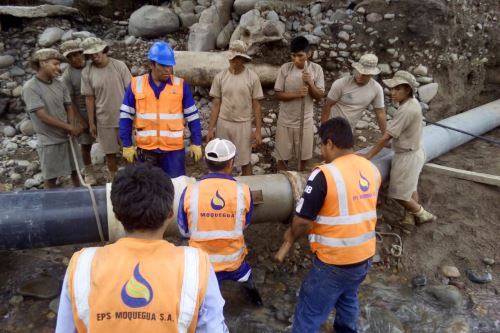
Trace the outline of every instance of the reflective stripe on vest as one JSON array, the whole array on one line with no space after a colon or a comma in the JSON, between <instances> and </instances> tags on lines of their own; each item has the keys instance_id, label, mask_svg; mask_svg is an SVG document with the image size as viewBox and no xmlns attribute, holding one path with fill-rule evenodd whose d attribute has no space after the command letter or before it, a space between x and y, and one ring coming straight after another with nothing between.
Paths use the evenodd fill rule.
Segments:
<instances>
[{"instance_id":1,"label":"reflective stripe on vest","mask_svg":"<svg viewBox=\"0 0 500 333\"><path fill-rule=\"evenodd\" d=\"M315 222L320 224L335 225L347 225L360 223L366 220L372 219L377 217L376 210L354 215L349 215L347 192L344 179L342 175L336 166L330 163L326 165L328 169L333 177L336 184L339 209L339 216L334 216L336 217L318 215ZM378 172L374 172L377 176L377 183L378 181ZM351 245L335 245L338 246L353 246ZM378 191L378 184L377 186L377 193ZM323 244L321 241L317 242ZM374 168L377 168L373 165Z\"/></svg>"},{"instance_id":2,"label":"reflective stripe on vest","mask_svg":"<svg viewBox=\"0 0 500 333\"><path fill-rule=\"evenodd\" d=\"M233 238L243 236L243 214L245 210L244 207L244 198L243 185L236 181L237 191L236 213L235 216L236 220L234 229L230 231L217 230L207 231L198 231L198 216L199 194L199 183L197 182L192 185L192 188L190 201L191 221L191 230L190 232L191 238L202 239L225 238Z\"/></svg>"},{"instance_id":3,"label":"reflective stripe on vest","mask_svg":"<svg viewBox=\"0 0 500 333\"><path fill-rule=\"evenodd\" d=\"M379 188L379 184L381 183L379 170L378 169L373 163L370 163L376 178L376 191L378 194Z\"/></svg>"},{"instance_id":4,"label":"reflective stripe on vest","mask_svg":"<svg viewBox=\"0 0 500 333\"><path fill-rule=\"evenodd\" d=\"M178 322L178 328L181 333L186 333L195 314L197 302L199 283L199 253L197 249L188 247L184 247L184 270L182 291L181 295L180 310Z\"/></svg>"},{"instance_id":5,"label":"reflective stripe on vest","mask_svg":"<svg viewBox=\"0 0 500 333\"><path fill-rule=\"evenodd\" d=\"M200 282L199 261L200 261L198 248L184 247L184 270L178 322L178 328L179 332L184 333L188 332L197 308ZM78 259L74 274L73 285L74 299L78 317L84 324L88 333L90 316L89 300L92 271L91 271L93 259L98 247L84 248Z\"/></svg>"},{"instance_id":6,"label":"reflective stripe on vest","mask_svg":"<svg viewBox=\"0 0 500 333\"><path fill-rule=\"evenodd\" d=\"M232 254L228 255L214 255L210 254L209 257L209 258L211 262L220 263L230 262L235 261L240 258L244 251L245 247L242 247L240 250Z\"/></svg>"},{"instance_id":7,"label":"reflective stripe on vest","mask_svg":"<svg viewBox=\"0 0 500 333\"><path fill-rule=\"evenodd\" d=\"M345 216L330 217L326 216L318 216L315 222L320 224L335 225L345 225L354 224L362 222L366 220L372 219L377 217L376 211L371 211L355 215Z\"/></svg>"},{"instance_id":8,"label":"reflective stripe on vest","mask_svg":"<svg viewBox=\"0 0 500 333\"><path fill-rule=\"evenodd\" d=\"M144 79L144 75L137 77L136 84L136 92L140 94L141 93L143 92L143 85Z\"/></svg>"},{"instance_id":9,"label":"reflective stripe on vest","mask_svg":"<svg viewBox=\"0 0 500 333\"><path fill-rule=\"evenodd\" d=\"M160 137L177 138L181 138L183 135L183 131L160 131ZM148 130L144 131L137 131L137 136L144 137L156 137L158 132L159 131L153 130Z\"/></svg>"},{"instance_id":10,"label":"reflective stripe on vest","mask_svg":"<svg viewBox=\"0 0 500 333\"><path fill-rule=\"evenodd\" d=\"M159 117L160 120L167 120L184 119L184 115L182 114L160 114ZM157 114L155 113L139 113L138 115L137 113L137 118L142 119L153 120L157 119Z\"/></svg>"},{"instance_id":11,"label":"reflective stripe on vest","mask_svg":"<svg viewBox=\"0 0 500 333\"><path fill-rule=\"evenodd\" d=\"M85 325L88 331L90 315L90 310L88 300L90 292L91 269L92 263L97 247L84 248L78 259L73 281L74 281L73 285L75 304L77 311L78 317Z\"/></svg>"},{"instance_id":12,"label":"reflective stripe on vest","mask_svg":"<svg viewBox=\"0 0 500 333\"><path fill-rule=\"evenodd\" d=\"M375 237L376 235L375 231L372 231L357 237L349 238L334 238L313 234L309 234L309 241L314 242L333 247L350 247L360 245Z\"/></svg>"},{"instance_id":13,"label":"reflective stripe on vest","mask_svg":"<svg viewBox=\"0 0 500 333\"><path fill-rule=\"evenodd\" d=\"M136 101L135 110L134 125L136 137L136 142L138 147L148 150L158 149L166 151L178 150L184 148L184 116L182 103L183 97L183 79L171 76L172 84L166 84L164 89L160 93L158 98L149 83L149 74L132 78L132 89Z\"/></svg>"}]
</instances>

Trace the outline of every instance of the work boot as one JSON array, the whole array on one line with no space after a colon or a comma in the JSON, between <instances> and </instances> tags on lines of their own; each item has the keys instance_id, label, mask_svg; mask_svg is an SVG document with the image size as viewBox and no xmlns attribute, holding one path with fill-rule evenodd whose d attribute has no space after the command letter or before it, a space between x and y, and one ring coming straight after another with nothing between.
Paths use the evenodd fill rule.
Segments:
<instances>
[{"instance_id":1,"label":"work boot","mask_svg":"<svg viewBox=\"0 0 500 333\"><path fill-rule=\"evenodd\" d=\"M404 219L400 221L399 225L403 232L407 235L411 234L414 230L415 226L415 219L413 214L409 211L405 210L405 214Z\"/></svg>"},{"instance_id":2,"label":"work boot","mask_svg":"<svg viewBox=\"0 0 500 333\"><path fill-rule=\"evenodd\" d=\"M86 184L91 185L96 185L97 181L94 173L92 165L87 165L89 166L85 166L84 173L84 180Z\"/></svg>"},{"instance_id":3,"label":"work boot","mask_svg":"<svg viewBox=\"0 0 500 333\"><path fill-rule=\"evenodd\" d=\"M429 212L424 209L422 205L419 210L413 214L416 218L416 224L419 225L426 223L429 223L434 221L438 218L436 216Z\"/></svg>"},{"instance_id":4,"label":"work boot","mask_svg":"<svg viewBox=\"0 0 500 333\"><path fill-rule=\"evenodd\" d=\"M259 292L258 291L253 280L251 276L250 276L248 280L244 282L240 283L243 290L249 299L251 303L257 306L262 306L263 302Z\"/></svg>"}]
</instances>

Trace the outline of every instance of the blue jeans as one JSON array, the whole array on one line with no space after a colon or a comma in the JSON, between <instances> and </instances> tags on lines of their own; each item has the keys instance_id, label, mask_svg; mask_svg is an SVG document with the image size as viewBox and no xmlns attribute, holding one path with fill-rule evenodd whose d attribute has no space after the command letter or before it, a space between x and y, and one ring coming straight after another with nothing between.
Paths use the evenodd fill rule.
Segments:
<instances>
[{"instance_id":1,"label":"blue jeans","mask_svg":"<svg viewBox=\"0 0 500 333\"><path fill-rule=\"evenodd\" d=\"M142 149L138 149L138 160L142 162L148 162L155 166L160 167L168 175L172 178L175 178L180 176L185 175L185 149L170 151L160 151L156 150L150 151Z\"/></svg>"},{"instance_id":2,"label":"blue jeans","mask_svg":"<svg viewBox=\"0 0 500 333\"><path fill-rule=\"evenodd\" d=\"M359 286L365 278L371 266L371 260L357 266L351 267L344 267L327 264L315 258L313 262L313 266L301 286L298 303L295 312L293 326L293 333L308 333L319 332L320 327L327 319L333 308L337 309L334 323L335 333L353 333L357 332L357 322L359 314L359 309L357 293Z\"/></svg>"}]
</instances>

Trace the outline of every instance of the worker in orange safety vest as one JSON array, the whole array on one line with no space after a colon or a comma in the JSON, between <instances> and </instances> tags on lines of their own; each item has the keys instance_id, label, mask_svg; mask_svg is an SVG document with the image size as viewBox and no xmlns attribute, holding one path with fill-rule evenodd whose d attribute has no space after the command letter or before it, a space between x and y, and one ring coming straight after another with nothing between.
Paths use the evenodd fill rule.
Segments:
<instances>
[{"instance_id":1,"label":"worker in orange safety vest","mask_svg":"<svg viewBox=\"0 0 500 333\"><path fill-rule=\"evenodd\" d=\"M149 164L136 164L119 171L112 184L111 199L115 216L122 223L127 235L115 243L102 247L85 248L75 253L71 259L64 281L61 295L56 329L57 333L77 332L84 333L132 332L137 333L182 332L224 333L228 332L223 315L224 304L215 275L206 253L193 247L178 247L162 239L167 226L166 220L173 215L172 208L174 196L174 187L169 177L160 169Z\"/></svg>"},{"instance_id":2,"label":"worker in orange safety vest","mask_svg":"<svg viewBox=\"0 0 500 333\"><path fill-rule=\"evenodd\" d=\"M151 163L163 169L170 177L174 178L185 174L185 162L184 135L185 123L189 126L191 144L189 148L189 154L197 161L201 159L202 155L201 141L202 143L201 125L199 113L187 82L173 74L173 68L176 63L174 52L168 43L159 41L153 44L148 53L148 59L150 63L150 72L141 76L134 77L126 90L120 110L120 138L123 144L123 157L130 163L135 162L136 156L139 161Z\"/></svg>"},{"instance_id":3,"label":"worker in orange safety vest","mask_svg":"<svg viewBox=\"0 0 500 333\"><path fill-rule=\"evenodd\" d=\"M252 196L248 186L234 179L231 175L233 169L236 152L236 147L231 141L217 138L209 142L205 149L205 161L210 172L199 181L186 187L180 198L178 214L178 224L181 234L189 238L189 245L200 248L207 252L219 281L230 280L241 282L242 288L254 305L262 305L262 300L253 280L251 268L245 259L247 252L243 234L244 229L250 224L253 208Z\"/></svg>"},{"instance_id":4,"label":"worker in orange safety vest","mask_svg":"<svg viewBox=\"0 0 500 333\"><path fill-rule=\"evenodd\" d=\"M315 256L312 269L305 279L300 290L298 303L295 312L292 333L317 332L333 308L337 309L333 328L338 333L350 333L357 332L356 325L359 313L357 290L371 266L371 258L375 254L376 244L375 226L377 219L376 207L381 178L379 171L372 163L363 157L354 154L352 150L354 143L351 127L345 118L335 117L322 124L319 132L321 140L321 150L323 157L328 163L317 168L310 175L301 198L298 203L292 225L284 234L284 246L290 247L300 236L308 234L311 248ZM284 259L277 254L278 261Z\"/></svg>"}]
</instances>

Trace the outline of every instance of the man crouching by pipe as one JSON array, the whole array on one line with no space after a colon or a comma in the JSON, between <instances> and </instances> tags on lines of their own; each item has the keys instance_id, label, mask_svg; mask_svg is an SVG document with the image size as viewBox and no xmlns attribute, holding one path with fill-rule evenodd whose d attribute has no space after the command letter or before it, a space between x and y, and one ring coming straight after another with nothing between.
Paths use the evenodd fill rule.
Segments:
<instances>
[{"instance_id":1,"label":"man crouching by pipe","mask_svg":"<svg viewBox=\"0 0 500 333\"><path fill-rule=\"evenodd\" d=\"M296 213L291 227L287 229L283 237L284 243L275 257L278 261L282 261L290 248L299 237L308 234L311 249L315 255L312 268L302 284L295 312L292 332L317 332L334 307L336 311L334 327L336 333L357 332L356 325L359 313L357 294L358 288L366 276L371 266L371 259L376 249L376 240L375 227L377 219L376 206L381 176L376 166L366 159L353 153L354 140L349 122L340 116L329 120L321 125L319 132L321 140L321 154L327 163L313 170L310 176L296 208Z\"/></svg>"}]
</instances>

